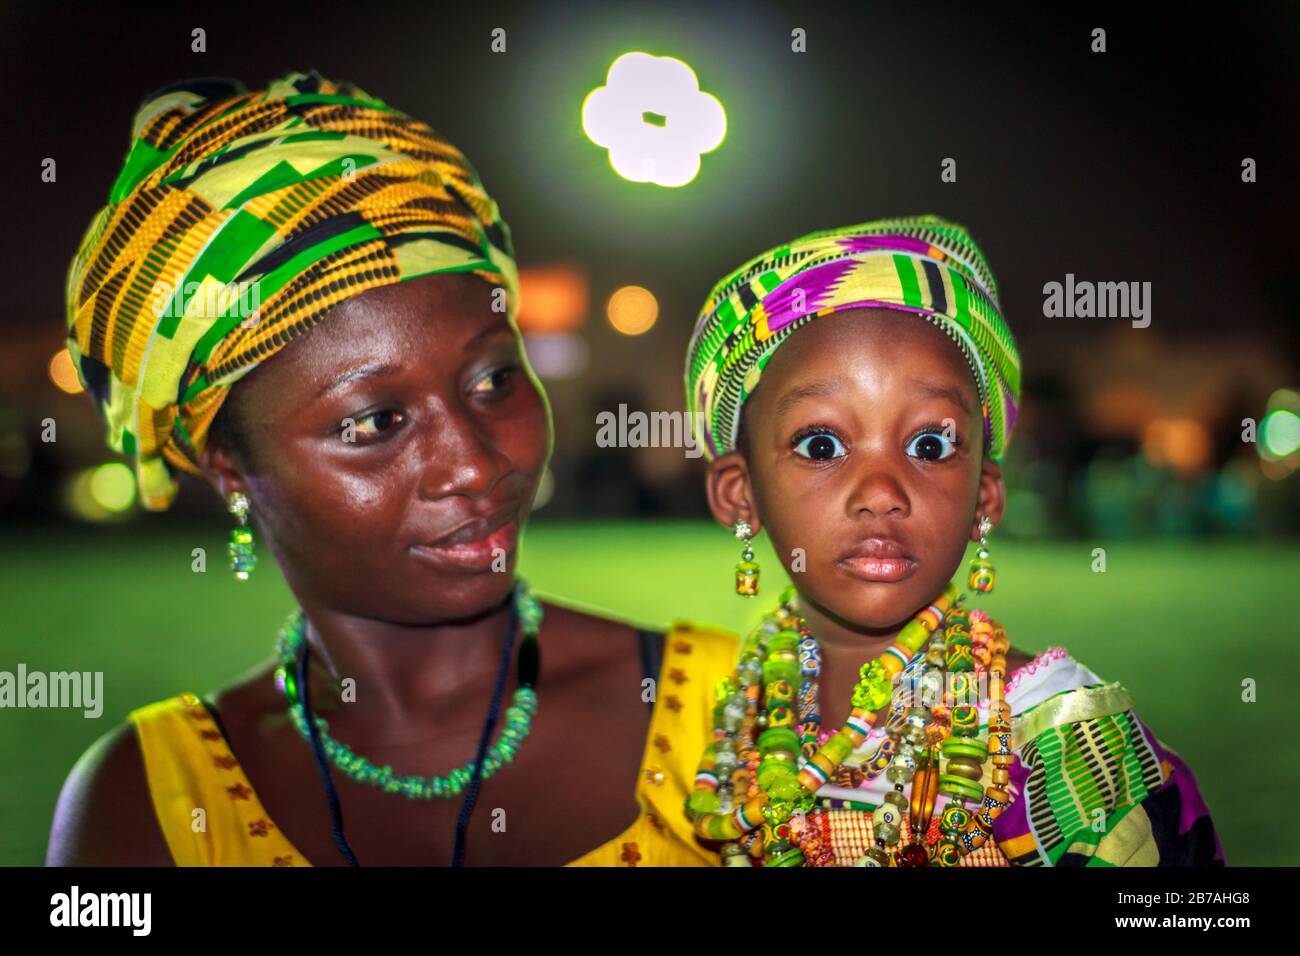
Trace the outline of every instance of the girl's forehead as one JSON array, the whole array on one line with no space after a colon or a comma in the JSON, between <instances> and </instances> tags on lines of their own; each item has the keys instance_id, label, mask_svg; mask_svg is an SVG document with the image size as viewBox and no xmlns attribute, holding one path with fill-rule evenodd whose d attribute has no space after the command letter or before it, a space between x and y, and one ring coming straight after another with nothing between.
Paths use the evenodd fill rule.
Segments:
<instances>
[{"instance_id":1,"label":"girl's forehead","mask_svg":"<svg viewBox=\"0 0 1300 956\"><path fill-rule=\"evenodd\" d=\"M958 347L937 327L920 316L894 310L873 308L848 310L823 317L796 330L773 354L762 374L762 383L827 376L851 377L855 371L866 369L923 374L927 377L963 382L974 393L976 385L968 363Z\"/></svg>"}]
</instances>

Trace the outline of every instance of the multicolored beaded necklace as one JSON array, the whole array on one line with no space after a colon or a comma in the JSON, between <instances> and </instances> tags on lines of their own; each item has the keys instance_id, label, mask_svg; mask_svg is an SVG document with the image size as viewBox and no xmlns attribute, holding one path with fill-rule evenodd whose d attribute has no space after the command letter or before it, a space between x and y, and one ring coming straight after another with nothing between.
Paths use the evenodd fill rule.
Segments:
<instances>
[{"instance_id":1,"label":"multicolored beaded necklace","mask_svg":"<svg viewBox=\"0 0 1300 956\"><path fill-rule=\"evenodd\" d=\"M726 865L802 866L827 864L829 848L810 861L798 844L797 823L815 808L816 793L870 736L879 709L891 705L885 728L892 748L884 774L893 787L872 813L873 846L854 864L862 867L954 865L989 839L995 819L1010 802L1008 767L1016 760L1011 748L1010 711L1003 690L1009 641L984 613L965 609L953 583L905 626L891 647L861 668L846 726L828 736L820 732L818 693L821 659L818 643L799 611L798 596L793 586L742 644L736 671L719 683L714 714L714 741L705 751L685 810L699 838L722 842L721 854ZM979 740L979 676L988 675L989 722L986 739ZM949 799L940 819L940 839L930 848L924 842L940 792ZM992 758L992 786L981 787L984 761ZM913 839L903 846L900 827L906 816ZM911 664L915 682L895 680ZM930 706L915 705L917 689L923 702L934 701ZM978 800L978 810L964 805Z\"/></svg>"}]
</instances>

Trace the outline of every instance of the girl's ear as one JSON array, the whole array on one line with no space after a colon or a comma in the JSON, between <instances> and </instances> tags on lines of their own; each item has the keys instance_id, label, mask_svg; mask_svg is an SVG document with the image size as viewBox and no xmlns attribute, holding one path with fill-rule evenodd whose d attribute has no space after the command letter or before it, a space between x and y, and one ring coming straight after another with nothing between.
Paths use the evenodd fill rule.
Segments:
<instances>
[{"instance_id":1,"label":"girl's ear","mask_svg":"<svg viewBox=\"0 0 1300 956\"><path fill-rule=\"evenodd\" d=\"M1004 512L1006 496L1005 485L999 465L986 457L982 464L976 511L973 518L970 536L971 541L979 542L979 520L981 515L988 515L994 527L1000 524Z\"/></svg>"},{"instance_id":2,"label":"girl's ear","mask_svg":"<svg viewBox=\"0 0 1300 956\"><path fill-rule=\"evenodd\" d=\"M716 520L729 528L739 520L744 520L752 527L755 537L763 525L757 510L751 485L748 463L739 451L732 451L713 460L710 464L706 484L709 506Z\"/></svg>"}]
</instances>

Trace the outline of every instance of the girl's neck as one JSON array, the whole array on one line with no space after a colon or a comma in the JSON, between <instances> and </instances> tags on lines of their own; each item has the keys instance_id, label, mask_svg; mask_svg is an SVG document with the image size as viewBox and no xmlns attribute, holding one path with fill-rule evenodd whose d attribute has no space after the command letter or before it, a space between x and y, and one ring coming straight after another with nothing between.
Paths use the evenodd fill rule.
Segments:
<instances>
[{"instance_id":1,"label":"girl's neck","mask_svg":"<svg viewBox=\"0 0 1300 956\"><path fill-rule=\"evenodd\" d=\"M852 710L851 698L862 666L883 654L895 641L902 630L914 615L896 624L881 628L862 627L843 619L800 594L799 599L800 612L819 644L822 660L818 699L822 718L822 727L841 728Z\"/></svg>"},{"instance_id":2,"label":"girl's neck","mask_svg":"<svg viewBox=\"0 0 1300 956\"><path fill-rule=\"evenodd\" d=\"M800 614L804 617L822 649L823 656L830 652L845 656L856 656L861 658L860 663L865 663L879 656L892 644L911 617L894 625L878 628L863 627L844 619L800 594L799 599Z\"/></svg>"}]
</instances>

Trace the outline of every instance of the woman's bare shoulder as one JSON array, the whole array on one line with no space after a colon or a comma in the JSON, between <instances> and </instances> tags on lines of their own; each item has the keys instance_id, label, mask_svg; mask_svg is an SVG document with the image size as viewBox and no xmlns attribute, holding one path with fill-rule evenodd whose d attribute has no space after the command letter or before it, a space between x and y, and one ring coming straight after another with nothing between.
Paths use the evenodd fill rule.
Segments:
<instances>
[{"instance_id":1,"label":"woman's bare shoulder","mask_svg":"<svg viewBox=\"0 0 1300 956\"><path fill-rule=\"evenodd\" d=\"M543 610L543 636L556 635L570 635L581 639L585 643L596 640L602 643L615 642L624 646L634 640L638 630L662 631L662 628L646 628L628 621L619 619L600 610L574 605L558 603L551 598L541 602Z\"/></svg>"},{"instance_id":2,"label":"woman's bare shoulder","mask_svg":"<svg viewBox=\"0 0 1300 956\"><path fill-rule=\"evenodd\" d=\"M654 657L662 658L664 650L663 628L651 627L616 618L596 609L557 603L549 598L542 602L543 618L539 639L544 673L566 673L571 676L599 673L612 680L640 679L645 663L640 632L645 631L652 635Z\"/></svg>"},{"instance_id":3,"label":"woman's bare shoulder","mask_svg":"<svg viewBox=\"0 0 1300 956\"><path fill-rule=\"evenodd\" d=\"M173 861L154 812L142 755L134 726L126 721L95 741L78 759L63 786L56 807L47 850L46 866L173 866Z\"/></svg>"},{"instance_id":4,"label":"woman's bare shoulder","mask_svg":"<svg viewBox=\"0 0 1300 956\"><path fill-rule=\"evenodd\" d=\"M587 607L577 603L563 602L557 599L549 597L540 601L543 609L543 620L563 621L566 626L582 628L588 630L610 634L620 633L626 635L638 629L638 625L617 617L598 608ZM659 630L663 628L651 628Z\"/></svg>"}]
</instances>

